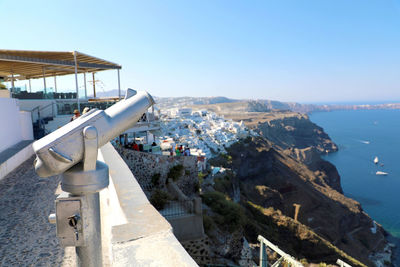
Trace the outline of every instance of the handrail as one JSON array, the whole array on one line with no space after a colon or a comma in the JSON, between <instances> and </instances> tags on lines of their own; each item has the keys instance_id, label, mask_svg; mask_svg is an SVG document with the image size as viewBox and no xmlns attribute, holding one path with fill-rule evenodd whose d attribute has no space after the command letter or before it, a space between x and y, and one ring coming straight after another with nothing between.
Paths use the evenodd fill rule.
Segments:
<instances>
[{"instance_id":1,"label":"handrail","mask_svg":"<svg viewBox=\"0 0 400 267\"><path fill-rule=\"evenodd\" d=\"M32 123L33 121L33 113L36 109L38 112L38 120L40 120L40 111L42 111L47 108L51 106L52 106L52 117L54 117L54 110L53 106L57 104L55 103L51 103L45 106L43 106L39 105L35 107L31 110L30 110L32 118Z\"/></svg>"},{"instance_id":2,"label":"handrail","mask_svg":"<svg viewBox=\"0 0 400 267\"><path fill-rule=\"evenodd\" d=\"M352 266L343 261L339 259L338 258L336 263L339 264L340 267L352 267Z\"/></svg>"},{"instance_id":3,"label":"handrail","mask_svg":"<svg viewBox=\"0 0 400 267\"><path fill-rule=\"evenodd\" d=\"M41 105L37 106L31 110L30 109L32 122L33 124L34 122L33 114L36 109L38 113L38 121L40 121L40 112L39 108L40 110L40 106Z\"/></svg>"},{"instance_id":4,"label":"handrail","mask_svg":"<svg viewBox=\"0 0 400 267\"><path fill-rule=\"evenodd\" d=\"M268 247L274 251L281 256L280 260L289 263L290 266L300 267L304 267L303 266L300 262L296 261L293 257L279 249L279 247L275 245L265 238L263 236L259 235L258 237L258 241L260 241L260 267L267 266L268 264L268 259L266 253L266 247Z\"/></svg>"},{"instance_id":5,"label":"handrail","mask_svg":"<svg viewBox=\"0 0 400 267\"><path fill-rule=\"evenodd\" d=\"M31 110L30 109L31 115L32 123L34 123L34 113L37 109L37 116L38 114L37 121L39 129L42 128L43 128L44 132L45 130L46 132L45 123L42 123L41 116L40 117L40 112L47 108L51 106L52 107L51 114L54 119L54 109L53 105L57 104L53 102L45 106L41 106L39 105L35 107Z\"/></svg>"},{"instance_id":6,"label":"handrail","mask_svg":"<svg viewBox=\"0 0 400 267\"><path fill-rule=\"evenodd\" d=\"M39 111L41 111L50 106L52 107L52 116L54 119L54 105L57 103L53 103L53 102L45 106L39 108Z\"/></svg>"}]
</instances>

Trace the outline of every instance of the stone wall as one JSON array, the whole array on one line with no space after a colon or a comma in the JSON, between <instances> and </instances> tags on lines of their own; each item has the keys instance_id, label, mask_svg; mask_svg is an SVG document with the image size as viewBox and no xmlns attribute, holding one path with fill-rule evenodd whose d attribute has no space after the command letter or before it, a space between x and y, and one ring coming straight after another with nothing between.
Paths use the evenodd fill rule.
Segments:
<instances>
[{"instance_id":1,"label":"stone wall","mask_svg":"<svg viewBox=\"0 0 400 267\"><path fill-rule=\"evenodd\" d=\"M167 179L167 175L172 167L178 165L182 165L184 169L180 178L175 182L182 192L187 196L191 196L196 191L195 189L198 184L198 177L196 157L192 156L167 156L143 152L122 148L120 154L138 181L142 188L146 188L148 186L152 186L152 176L159 173L160 177L159 183L161 187L165 186Z\"/></svg>"},{"instance_id":2,"label":"stone wall","mask_svg":"<svg viewBox=\"0 0 400 267\"><path fill-rule=\"evenodd\" d=\"M182 246L174 235L170 223L150 204L135 178L110 143L101 147L98 159L109 166L110 180L110 185L105 189L100 192L102 224L103 258L106 253L108 256L102 266L126 267L133 266L169 266L167 267L184 266L193 267L198 266Z\"/></svg>"}]
</instances>

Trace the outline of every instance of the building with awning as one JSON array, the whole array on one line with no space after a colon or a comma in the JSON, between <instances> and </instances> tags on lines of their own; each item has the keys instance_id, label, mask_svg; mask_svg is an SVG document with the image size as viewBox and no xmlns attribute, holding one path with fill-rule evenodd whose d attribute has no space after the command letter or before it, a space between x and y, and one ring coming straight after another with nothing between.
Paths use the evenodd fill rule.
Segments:
<instances>
[{"instance_id":1,"label":"building with awning","mask_svg":"<svg viewBox=\"0 0 400 267\"><path fill-rule=\"evenodd\" d=\"M117 72L119 98L121 96L120 81L120 73L121 65L96 57L76 51L69 52L57 51L39 51L17 50L8 50L0 49L0 76L5 81L11 83L11 90L13 90L15 80L28 80L31 92L31 79L43 79L44 93L46 93L46 78L54 77L55 91L57 93L57 84L56 77L64 75L75 75L76 98L79 107L79 95L78 74L84 74L85 96L87 98L86 75L92 73L94 97L96 97L95 86L95 80L94 73L107 70L116 70Z\"/></svg>"}]
</instances>

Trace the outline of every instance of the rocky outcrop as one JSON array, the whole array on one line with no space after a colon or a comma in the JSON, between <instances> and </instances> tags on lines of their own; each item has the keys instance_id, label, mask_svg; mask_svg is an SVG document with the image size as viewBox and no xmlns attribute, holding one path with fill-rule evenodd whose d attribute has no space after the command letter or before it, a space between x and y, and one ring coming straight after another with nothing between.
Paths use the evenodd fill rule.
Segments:
<instances>
[{"instance_id":1,"label":"rocky outcrop","mask_svg":"<svg viewBox=\"0 0 400 267\"><path fill-rule=\"evenodd\" d=\"M273 117L269 120L260 123L255 127L255 131L275 144L283 149L294 148L305 149L303 148L313 147L321 153L326 153L336 151L338 150L337 146L332 142L328 135L324 132L322 128L313 123L309 120L308 116L303 114L290 112L285 112L281 117Z\"/></svg>"},{"instance_id":2,"label":"rocky outcrop","mask_svg":"<svg viewBox=\"0 0 400 267\"><path fill-rule=\"evenodd\" d=\"M227 148L228 154L216 159L211 160L211 164L223 166L231 170L219 178L214 178L215 184L213 189L223 193L220 197L221 204L215 204L216 196L213 201L207 200L203 203L211 206L211 211L204 211L213 221L212 225L218 225L218 229L206 232L211 238L211 243L218 247L223 247L219 239L212 236L243 236L253 244L257 244L257 235L261 234L288 253L300 259L315 263L324 262L333 264L339 258L349 263L353 266L377 266L375 259L385 255L390 255L384 229L373 221L363 210L358 202L344 196L341 192L340 178L335 167L322 159L315 148L293 148L282 150L261 136L243 140ZM227 216L236 223L234 228L225 228L230 221L221 216ZM234 184L240 189L240 198L235 201ZM230 256L226 253L218 253L225 258ZM299 207L297 216L295 216L295 206ZM223 234L215 235L218 230ZM231 218L231 213L236 215ZM225 211L231 208L231 212Z\"/></svg>"},{"instance_id":3,"label":"rocky outcrop","mask_svg":"<svg viewBox=\"0 0 400 267\"><path fill-rule=\"evenodd\" d=\"M334 165L322 159L320 155L317 150L313 147L310 147L302 149L294 148L290 148L282 151L283 153L291 157L300 162L304 163L314 174L319 182L320 186L325 184L329 186L333 189L341 193L343 193L340 180L340 177L336 168Z\"/></svg>"},{"instance_id":4,"label":"rocky outcrop","mask_svg":"<svg viewBox=\"0 0 400 267\"><path fill-rule=\"evenodd\" d=\"M255 138L232 145L228 150L229 154L232 159L229 165L235 172L240 184L242 195L241 203L250 203L262 209L270 208L281 213L279 217L273 211L270 216L275 217L275 222L281 224L294 216L294 204L300 205L300 211L296 221L302 225L294 228L288 221L288 229L295 231L289 240L280 235L273 241L297 255L308 259L331 262L335 258L341 257L339 252L328 248L332 246L369 266L374 266L368 256L383 251L387 244L384 231L379 225L375 234L371 229L374 224L370 217L363 211L359 203L341 194L340 179L334 166L324 161L313 151L297 151L293 153L302 157L302 153L309 153L318 159L310 161L308 165L304 164L288 153L274 148L271 143L262 138ZM311 246L307 237L318 236L319 246ZM297 249L291 247L304 241L304 246L296 245Z\"/></svg>"}]
</instances>

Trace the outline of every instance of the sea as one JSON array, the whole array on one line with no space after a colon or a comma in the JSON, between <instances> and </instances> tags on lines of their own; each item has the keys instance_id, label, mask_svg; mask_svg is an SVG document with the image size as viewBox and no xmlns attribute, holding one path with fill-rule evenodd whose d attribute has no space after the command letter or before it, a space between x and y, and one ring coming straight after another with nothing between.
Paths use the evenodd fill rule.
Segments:
<instances>
[{"instance_id":1,"label":"sea","mask_svg":"<svg viewBox=\"0 0 400 267\"><path fill-rule=\"evenodd\" d=\"M400 237L400 110L345 110L343 111L319 112L310 115L310 120L323 128L330 137L339 147L339 151L327 154L322 157L335 165L341 177L341 184L345 195L354 199L361 203L363 210L374 220L383 226L385 230L392 235L391 242L396 243L396 264L400 260ZM385 176L376 175L378 170L389 174ZM379 160L378 164L373 163L376 156Z\"/></svg>"}]
</instances>

